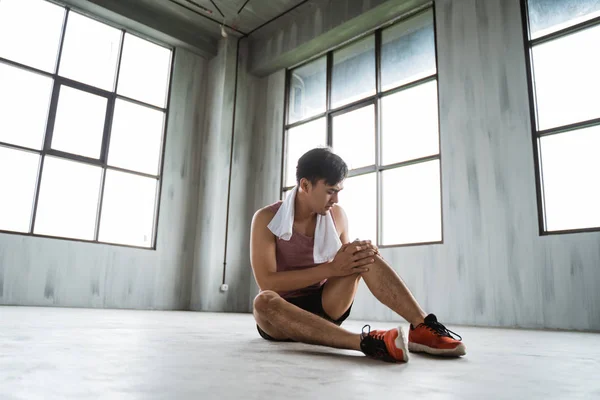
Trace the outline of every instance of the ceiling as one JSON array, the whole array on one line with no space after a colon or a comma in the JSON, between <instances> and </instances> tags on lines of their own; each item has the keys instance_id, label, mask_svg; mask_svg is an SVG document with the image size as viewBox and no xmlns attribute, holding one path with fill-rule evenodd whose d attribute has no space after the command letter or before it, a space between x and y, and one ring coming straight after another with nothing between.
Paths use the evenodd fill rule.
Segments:
<instances>
[{"instance_id":1,"label":"ceiling","mask_svg":"<svg viewBox=\"0 0 600 400\"><path fill-rule=\"evenodd\" d=\"M161 0L159 1L169 3L168 8L172 9L173 6L180 8L179 12L189 14L187 18L194 18L201 26L197 26L217 35L220 35L219 27L219 23L224 23L229 28L227 32L242 35L247 34L269 21L307 1L304 0L187 0Z\"/></svg>"}]
</instances>

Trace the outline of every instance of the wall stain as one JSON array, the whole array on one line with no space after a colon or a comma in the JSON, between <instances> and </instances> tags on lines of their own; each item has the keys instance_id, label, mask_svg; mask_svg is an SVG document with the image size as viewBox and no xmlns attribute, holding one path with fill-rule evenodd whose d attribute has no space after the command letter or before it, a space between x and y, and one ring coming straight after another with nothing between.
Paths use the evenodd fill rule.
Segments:
<instances>
[{"instance_id":1,"label":"wall stain","mask_svg":"<svg viewBox=\"0 0 600 400\"><path fill-rule=\"evenodd\" d=\"M467 174L469 191L474 201L476 209L479 210L481 209L481 205L479 189L478 175L477 168L472 158L467 163Z\"/></svg>"},{"instance_id":2,"label":"wall stain","mask_svg":"<svg viewBox=\"0 0 600 400\"><path fill-rule=\"evenodd\" d=\"M99 281L98 279L94 279L91 283L91 292L93 296L98 296L100 295L99 290Z\"/></svg>"},{"instance_id":3,"label":"wall stain","mask_svg":"<svg viewBox=\"0 0 600 400\"><path fill-rule=\"evenodd\" d=\"M458 278L461 279L463 275L465 264L464 260L464 256L461 254L458 255L457 264L457 270Z\"/></svg>"},{"instance_id":4,"label":"wall stain","mask_svg":"<svg viewBox=\"0 0 600 400\"><path fill-rule=\"evenodd\" d=\"M571 277L575 277L577 275L581 275L581 273L583 269L583 262L581 257L579 253L574 250L571 253L570 273Z\"/></svg>"},{"instance_id":5,"label":"wall stain","mask_svg":"<svg viewBox=\"0 0 600 400\"><path fill-rule=\"evenodd\" d=\"M4 262L0 262L0 298L2 298L4 294ZM2 260L2 257L0 253L0 260Z\"/></svg>"},{"instance_id":6,"label":"wall stain","mask_svg":"<svg viewBox=\"0 0 600 400\"><path fill-rule=\"evenodd\" d=\"M50 299L54 300L55 291L56 277L56 272L54 269L50 269L47 273L46 281L44 291L44 296L46 299Z\"/></svg>"},{"instance_id":7,"label":"wall stain","mask_svg":"<svg viewBox=\"0 0 600 400\"><path fill-rule=\"evenodd\" d=\"M523 293L521 281L520 276L520 272L522 267L519 263L515 261L517 234L514 226L509 225L506 232L507 258L509 275L509 279L512 287L513 287L515 292L514 294L517 299L517 301L521 301L523 298Z\"/></svg>"},{"instance_id":8,"label":"wall stain","mask_svg":"<svg viewBox=\"0 0 600 400\"><path fill-rule=\"evenodd\" d=\"M484 315L485 311L486 302L485 299L484 291L482 287L478 287L476 290L475 297L475 305L474 303L476 313L480 315Z\"/></svg>"},{"instance_id":9,"label":"wall stain","mask_svg":"<svg viewBox=\"0 0 600 400\"><path fill-rule=\"evenodd\" d=\"M488 14L488 12L486 8L486 2L490 0L480 0L476 2L475 7L476 14L477 18L477 22L480 24L482 29L488 29L489 25Z\"/></svg>"},{"instance_id":10,"label":"wall stain","mask_svg":"<svg viewBox=\"0 0 600 400\"><path fill-rule=\"evenodd\" d=\"M542 289L543 301L543 305L550 301L555 301L555 286L554 284L552 262L551 258L548 256L547 251L543 251L543 262L542 266L543 270L543 284Z\"/></svg>"},{"instance_id":11,"label":"wall stain","mask_svg":"<svg viewBox=\"0 0 600 400\"><path fill-rule=\"evenodd\" d=\"M499 163L495 163L494 168L495 181L496 191L499 199L505 207L509 206L508 200L509 201L508 193L507 189L506 180L502 172L502 167ZM506 222L509 223L509 221Z\"/></svg>"},{"instance_id":12,"label":"wall stain","mask_svg":"<svg viewBox=\"0 0 600 400\"><path fill-rule=\"evenodd\" d=\"M500 109L502 113L506 113L510 109L509 90L509 85L508 81L506 68L505 64L501 64L500 69L501 67L501 72L499 78L499 86L500 92L499 96L500 104Z\"/></svg>"}]
</instances>

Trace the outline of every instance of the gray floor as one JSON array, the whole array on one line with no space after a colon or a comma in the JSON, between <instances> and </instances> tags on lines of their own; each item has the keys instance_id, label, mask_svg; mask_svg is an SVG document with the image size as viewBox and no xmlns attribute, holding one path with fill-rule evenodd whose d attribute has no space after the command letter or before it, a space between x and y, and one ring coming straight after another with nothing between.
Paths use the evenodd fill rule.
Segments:
<instances>
[{"instance_id":1,"label":"gray floor","mask_svg":"<svg viewBox=\"0 0 600 400\"><path fill-rule=\"evenodd\" d=\"M135 311L10 307L0 307L0 399L85 399L89 398L180 399L196 398L241 399L398 399L405 396L430 399L467 398L477 399L490 398L522 399L529 398L600 398L600 334L584 333L507 330L463 327L451 327L463 335L468 348L468 357L455 360L442 360L414 354L408 364L388 364L366 358L359 353L298 344L270 344L257 336L251 315L179 312ZM344 326L358 332L364 323L349 320ZM372 323L375 328L393 327L388 323Z\"/></svg>"}]
</instances>

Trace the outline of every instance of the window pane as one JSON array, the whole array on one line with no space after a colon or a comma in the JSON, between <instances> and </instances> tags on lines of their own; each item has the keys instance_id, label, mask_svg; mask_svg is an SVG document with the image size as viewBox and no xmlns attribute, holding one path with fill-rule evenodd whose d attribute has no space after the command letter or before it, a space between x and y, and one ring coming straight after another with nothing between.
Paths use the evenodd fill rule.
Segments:
<instances>
[{"instance_id":1,"label":"window pane","mask_svg":"<svg viewBox=\"0 0 600 400\"><path fill-rule=\"evenodd\" d=\"M336 108L376 93L375 84L375 49L374 36L369 36L337 51L333 52L332 91L332 108Z\"/></svg>"},{"instance_id":2,"label":"window pane","mask_svg":"<svg viewBox=\"0 0 600 400\"><path fill-rule=\"evenodd\" d=\"M289 123L293 123L300 120L325 112L326 106L326 56L295 69L291 73L288 103L289 111Z\"/></svg>"},{"instance_id":3,"label":"window pane","mask_svg":"<svg viewBox=\"0 0 600 400\"><path fill-rule=\"evenodd\" d=\"M376 204L377 198L377 192L376 173L373 173L345 179L343 185L344 189L339 193L339 203L344 209L347 215L349 223L349 240L352 241L356 239L365 240L370 240L375 244L377 240L377 227L376 216L377 208Z\"/></svg>"},{"instance_id":4,"label":"window pane","mask_svg":"<svg viewBox=\"0 0 600 400\"><path fill-rule=\"evenodd\" d=\"M387 29L382 32L381 66L381 82L382 90L386 90L436 73L435 44L433 21L433 12L429 11L397 24Z\"/></svg>"},{"instance_id":5,"label":"window pane","mask_svg":"<svg viewBox=\"0 0 600 400\"><path fill-rule=\"evenodd\" d=\"M165 107L167 94L171 59L171 50L157 45L127 33L124 40L120 71L118 90L119 94L161 107Z\"/></svg>"},{"instance_id":6,"label":"window pane","mask_svg":"<svg viewBox=\"0 0 600 400\"><path fill-rule=\"evenodd\" d=\"M38 234L81 239L94 240L95 225L99 196L101 172L101 168L57 158L46 156L43 167L41 186L35 223L34 233Z\"/></svg>"},{"instance_id":7,"label":"window pane","mask_svg":"<svg viewBox=\"0 0 600 400\"><path fill-rule=\"evenodd\" d=\"M538 116L538 125L540 130L600 117L600 73L600 52L597 47L600 42L600 25L580 32L533 47L533 63Z\"/></svg>"},{"instance_id":8,"label":"window pane","mask_svg":"<svg viewBox=\"0 0 600 400\"><path fill-rule=\"evenodd\" d=\"M438 107L437 90L437 81L432 81L382 98L382 161L384 165L439 154L439 147Z\"/></svg>"},{"instance_id":9,"label":"window pane","mask_svg":"<svg viewBox=\"0 0 600 400\"><path fill-rule=\"evenodd\" d=\"M600 147L600 125L589 128L540 138L541 159L547 230L551 231L600 227L600 159L597 154Z\"/></svg>"},{"instance_id":10,"label":"window pane","mask_svg":"<svg viewBox=\"0 0 600 400\"><path fill-rule=\"evenodd\" d=\"M285 186L292 186L296 185L296 168L298 160L303 154L312 149L317 147L326 146L327 142L326 135L326 126L325 119L323 118L290 129L287 133L286 150L287 148L286 159L286 165Z\"/></svg>"},{"instance_id":11,"label":"window pane","mask_svg":"<svg viewBox=\"0 0 600 400\"><path fill-rule=\"evenodd\" d=\"M394 169L383 172L382 181L382 245L388 245L431 242L441 241L442 237L441 228L441 205L440 182L440 169L439 160L432 161Z\"/></svg>"},{"instance_id":12,"label":"window pane","mask_svg":"<svg viewBox=\"0 0 600 400\"><path fill-rule=\"evenodd\" d=\"M105 184L99 236L99 241L147 247L151 248L155 205L157 180L111 170L107 170Z\"/></svg>"},{"instance_id":13,"label":"window pane","mask_svg":"<svg viewBox=\"0 0 600 400\"><path fill-rule=\"evenodd\" d=\"M63 8L48 2L39 0L0 0L0 57L8 59L49 72L54 72L57 60L60 38L65 11Z\"/></svg>"},{"instance_id":14,"label":"window pane","mask_svg":"<svg viewBox=\"0 0 600 400\"><path fill-rule=\"evenodd\" d=\"M112 90L114 86L121 31L99 22L70 11L68 19L59 71L60 75L75 80L107 90Z\"/></svg>"},{"instance_id":15,"label":"window pane","mask_svg":"<svg viewBox=\"0 0 600 400\"><path fill-rule=\"evenodd\" d=\"M600 0L561 0L557 1L539 0L528 0L528 9L531 38L534 39L596 17L600 15Z\"/></svg>"},{"instance_id":16,"label":"window pane","mask_svg":"<svg viewBox=\"0 0 600 400\"><path fill-rule=\"evenodd\" d=\"M0 141L31 148L41 149L44 137L53 82L50 78L0 63Z\"/></svg>"},{"instance_id":17,"label":"window pane","mask_svg":"<svg viewBox=\"0 0 600 400\"><path fill-rule=\"evenodd\" d=\"M0 147L0 186L2 189L2 194L0 197L0 230L5 230L23 232L29 232L29 227L36 185L39 161L39 155L37 154Z\"/></svg>"},{"instance_id":18,"label":"window pane","mask_svg":"<svg viewBox=\"0 0 600 400\"><path fill-rule=\"evenodd\" d=\"M94 158L99 158L100 154L106 113L107 99L103 97L92 94L66 86L61 86L52 142L52 148L58 150Z\"/></svg>"},{"instance_id":19,"label":"window pane","mask_svg":"<svg viewBox=\"0 0 600 400\"><path fill-rule=\"evenodd\" d=\"M353 169L375 164L375 119L374 106L371 105L337 116L333 118L333 149L348 165L349 169Z\"/></svg>"},{"instance_id":20,"label":"window pane","mask_svg":"<svg viewBox=\"0 0 600 400\"><path fill-rule=\"evenodd\" d=\"M146 173L157 175L158 171L162 139L164 127L164 113L147 107L141 106L122 100L116 100L108 159L110 165Z\"/></svg>"}]
</instances>

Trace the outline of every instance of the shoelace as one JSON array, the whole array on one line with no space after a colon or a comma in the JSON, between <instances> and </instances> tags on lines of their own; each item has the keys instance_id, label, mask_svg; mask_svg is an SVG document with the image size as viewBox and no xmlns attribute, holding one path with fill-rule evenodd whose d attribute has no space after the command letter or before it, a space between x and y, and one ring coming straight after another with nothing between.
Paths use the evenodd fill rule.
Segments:
<instances>
[{"instance_id":1,"label":"shoelace","mask_svg":"<svg viewBox=\"0 0 600 400\"><path fill-rule=\"evenodd\" d=\"M369 336L371 329L370 325L366 324L368 325L364 325L362 329L361 338L363 338L367 336ZM367 328L368 330L365 334L365 330Z\"/></svg>"},{"instance_id":2,"label":"shoelace","mask_svg":"<svg viewBox=\"0 0 600 400\"><path fill-rule=\"evenodd\" d=\"M462 341L462 337L456 333L448 329L442 324L438 322L427 322L429 323L424 323L424 325L438 335L448 337L452 339Z\"/></svg>"},{"instance_id":3,"label":"shoelace","mask_svg":"<svg viewBox=\"0 0 600 400\"><path fill-rule=\"evenodd\" d=\"M371 332L371 328L368 324L362 327L361 339L364 339L366 337L372 337L376 339L383 340L384 331L381 333L375 333L375 331ZM383 350L380 348L376 348L374 352L371 356L382 358L386 356L387 352ZM367 329L367 332L365 332L365 329Z\"/></svg>"},{"instance_id":4,"label":"shoelace","mask_svg":"<svg viewBox=\"0 0 600 400\"><path fill-rule=\"evenodd\" d=\"M374 330L372 335L370 324L369 326L368 324L364 326L363 325L362 331L361 338L363 338L367 336L370 336L380 340L382 340L384 339L385 331L383 331L375 333L375 331ZM369 329L368 330L365 334L365 328Z\"/></svg>"}]
</instances>

